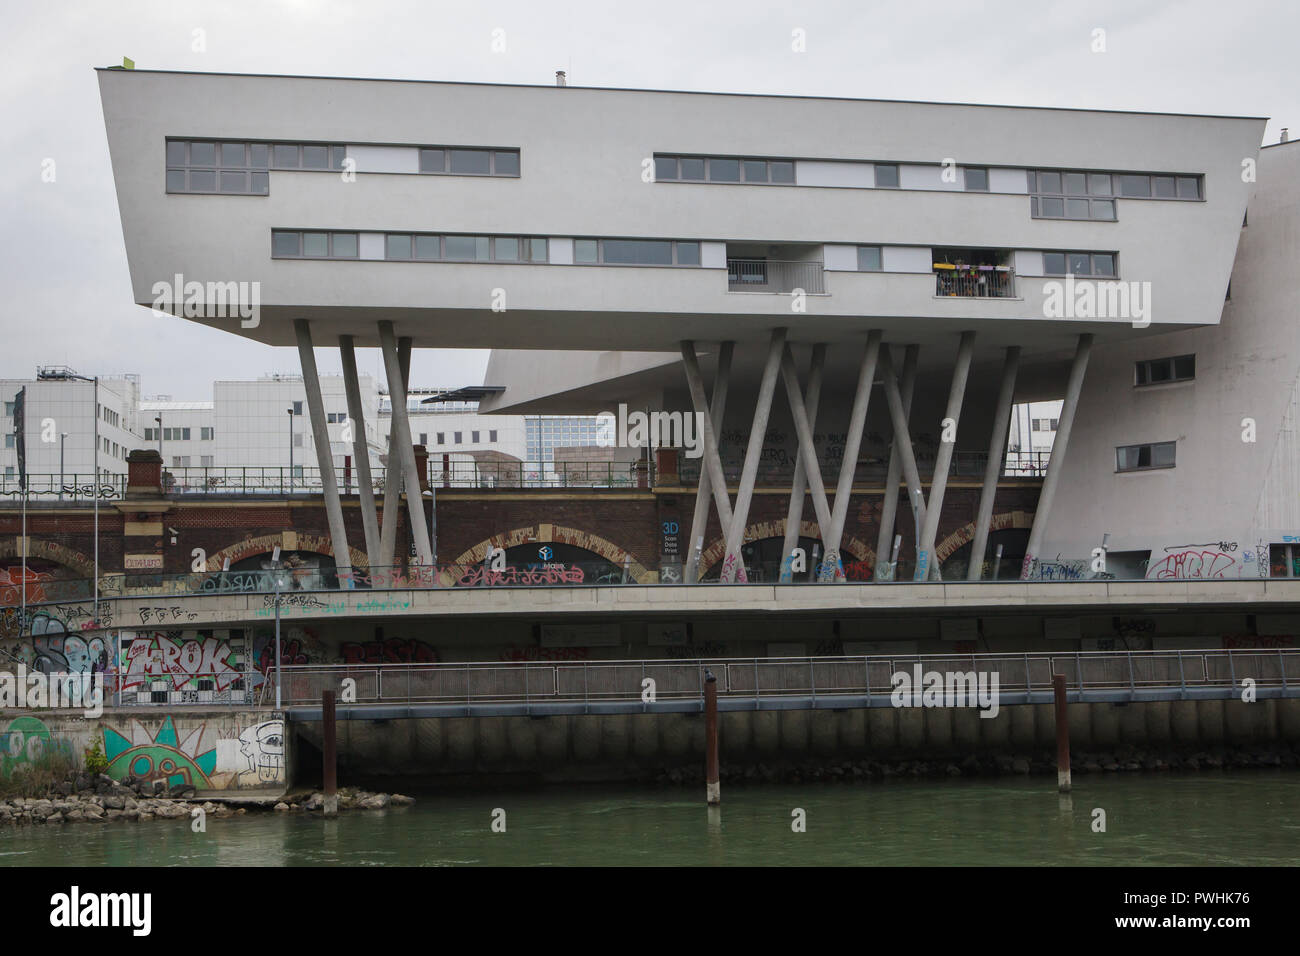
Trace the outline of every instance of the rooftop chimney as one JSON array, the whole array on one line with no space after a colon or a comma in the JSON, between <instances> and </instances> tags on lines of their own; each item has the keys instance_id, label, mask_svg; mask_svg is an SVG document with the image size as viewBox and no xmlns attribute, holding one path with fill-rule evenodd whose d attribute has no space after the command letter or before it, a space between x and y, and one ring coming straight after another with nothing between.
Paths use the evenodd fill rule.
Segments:
<instances>
[{"instance_id":1,"label":"rooftop chimney","mask_svg":"<svg viewBox=\"0 0 1300 956\"><path fill-rule=\"evenodd\" d=\"M566 75L565 71L556 71L556 84L558 87L562 87L566 86Z\"/></svg>"},{"instance_id":2,"label":"rooftop chimney","mask_svg":"<svg viewBox=\"0 0 1300 956\"><path fill-rule=\"evenodd\" d=\"M1281 128L1280 142L1283 143L1288 142L1288 128Z\"/></svg>"}]
</instances>

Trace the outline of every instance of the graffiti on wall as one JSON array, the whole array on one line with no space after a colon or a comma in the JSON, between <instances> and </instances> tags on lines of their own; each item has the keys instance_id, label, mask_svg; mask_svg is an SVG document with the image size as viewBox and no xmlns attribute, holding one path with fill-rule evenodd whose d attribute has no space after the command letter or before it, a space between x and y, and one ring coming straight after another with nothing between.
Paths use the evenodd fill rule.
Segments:
<instances>
[{"instance_id":1,"label":"graffiti on wall","mask_svg":"<svg viewBox=\"0 0 1300 956\"><path fill-rule=\"evenodd\" d=\"M1238 543L1221 541L1204 544L1178 545L1164 548L1165 557L1159 560L1153 560L1147 571L1147 579L1222 579L1230 576L1228 572L1236 567L1237 562L1234 555L1238 548Z\"/></svg>"},{"instance_id":2,"label":"graffiti on wall","mask_svg":"<svg viewBox=\"0 0 1300 956\"><path fill-rule=\"evenodd\" d=\"M282 781L284 769L284 726L282 720L276 719L257 724L243 731L239 738L239 752L247 765L237 773L237 785L242 787L274 785Z\"/></svg>"},{"instance_id":3,"label":"graffiti on wall","mask_svg":"<svg viewBox=\"0 0 1300 956\"><path fill-rule=\"evenodd\" d=\"M21 716L11 720L0 738L0 777L7 777L16 770L36 763L47 753L60 752L70 752L68 741L55 738L44 722L34 716Z\"/></svg>"},{"instance_id":4,"label":"graffiti on wall","mask_svg":"<svg viewBox=\"0 0 1300 956\"><path fill-rule=\"evenodd\" d=\"M226 691L243 676L242 640L237 647L225 639L197 634L185 636L180 631L136 633L128 642L123 640L122 689L143 688L158 681L165 681L175 690L197 687L198 678L212 679L216 691Z\"/></svg>"},{"instance_id":5,"label":"graffiti on wall","mask_svg":"<svg viewBox=\"0 0 1300 956\"><path fill-rule=\"evenodd\" d=\"M127 728L101 727L105 754L109 762L107 774L118 781L129 775L149 782L160 781L169 788L178 785L215 790L284 784L285 748L284 725L281 719L261 721L245 726L232 722L214 728L207 721L179 729L171 716L155 721L132 720Z\"/></svg>"},{"instance_id":6,"label":"graffiti on wall","mask_svg":"<svg viewBox=\"0 0 1300 956\"><path fill-rule=\"evenodd\" d=\"M345 642L339 645L343 663L348 664L425 663L436 663L439 659L436 650L430 645L419 640L402 638L389 638L365 642Z\"/></svg>"},{"instance_id":7,"label":"graffiti on wall","mask_svg":"<svg viewBox=\"0 0 1300 956\"><path fill-rule=\"evenodd\" d=\"M21 566L0 567L0 605L19 605L23 603L25 593L26 603L38 603L47 600L44 583L53 580L52 573L27 568L25 572Z\"/></svg>"}]
</instances>

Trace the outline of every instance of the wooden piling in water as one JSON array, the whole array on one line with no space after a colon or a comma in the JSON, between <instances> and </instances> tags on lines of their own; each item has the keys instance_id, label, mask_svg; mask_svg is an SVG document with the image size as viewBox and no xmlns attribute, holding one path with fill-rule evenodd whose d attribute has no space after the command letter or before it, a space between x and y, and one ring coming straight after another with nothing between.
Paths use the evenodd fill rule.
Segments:
<instances>
[{"instance_id":1,"label":"wooden piling in water","mask_svg":"<svg viewBox=\"0 0 1300 956\"><path fill-rule=\"evenodd\" d=\"M711 805L720 805L718 727L717 692L716 676L706 670L704 689L706 752L706 804Z\"/></svg>"},{"instance_id":2,"label":"wooden piling in water","mask_svg":"<svg viewBox=\"0 0 1300 956\"><path fill-rule=\"evenodd\" d=\"M322 693L323 782L324 798L323 811L325 816L336 816L338 808L337 779L336 711L334 691L326 689Z\"/></svg>"},{"instance_id":3,"label":"wooden piling in water","mask_svg":"<svg viewBox=\"0 0 1300 956\"><path fill-rule=\"evenodd\" d=\"M1066 677L1062 674L1054 674L1053 681L1057 745L1058 791L1067 794L1071 789L1071 779L1068 712L1066 682Z\"/></svg>"}]
</instances>

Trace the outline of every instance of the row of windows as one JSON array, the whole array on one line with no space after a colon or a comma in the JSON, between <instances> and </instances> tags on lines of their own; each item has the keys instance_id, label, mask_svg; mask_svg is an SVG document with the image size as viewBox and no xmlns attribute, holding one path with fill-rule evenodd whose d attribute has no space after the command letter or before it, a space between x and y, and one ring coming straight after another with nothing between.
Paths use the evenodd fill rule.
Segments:
<instances>
[{"instance_id":1,"label":"row of windows","mask_svg":"<svg viewBox=\"0 0 1300 956\"><path fill-rule=\"evenodd\" d=\"M1195 354L1136 362L1135 370L1135 384L1139 386L1191 380L1195 379Z\"/></svg>"},{"instance_id":2,"label":"row of windows","mask_svg":"<svg viewBox=\"0 0 1300 956\"><path fill-rule=\"evenodd\" d=\"M1059 419L1033 419L1032 424L1032 430L1037 431L1054 431L1058 429Z\"/></svg>"},{"instance_id":3,"label":"row of windows","mask_svg":"<svg viewBox=\"0 0 1300 956\"><path fill-rule=\"evenodd\" d=\"M583 264L686 266L700 266L700 243L696 241L605 239L575 239L574 244L574 262Z\"/></svg>"},{"instance_id":4,"label":"row of windows","mask_svg":"<svg viewBox=\"0 0 1300 956\"><path fill-rule=\"evenodd\" d=\"M435 433L437 446L447 445L445 431ZM481 433L478 429L470 431L471 443L476 444L481 441ZM453 434L453 444L458 445L463 444L463 432L456 430ZM494 443L498 442L498 430L488 430L488 443ZM428 446L428 433L419 433L419 444Z\"/></svg>"},{"instance_id":5,"label":"row of windows","mask_svg":"<svg viewBox=\"0 0 1300 956\"><path fill-rule=\"evenodd\" d=\"M191 427L164 427L161 429L163 441L191 441L192 431ZM157 441L159 437L159 429L155 427L146 427L144 431L144 441ZM213 440L215 432L214 427L205 426L200 428L200 440Z\"/></svg>"},{"instance_id":6,"label":"row of windows","mask_svg":"<svg viewBox=\"0 0 1300 956\"><path fill-rule=\"evenodd\" d=\"M1043 271L1046 276L1060 276L1069 275L1082 276L1113 277L1117 275L1116 266L1116 254L1110 253L1067 252L1044 252L1043 257Z\"/></svg>"},{"instance_id":7,"label":"row of windows","mask_svg":"<svg viewBox=\"0 0 1300 956\"><path fill-rule=\"evenodd\" d=\"M654 159L656 181L697 181L756 184L793 184L795 180L794 162L787 160L747 159L719 157L656 155Z\"/></svg>"},{"instance_id":8,"label":"row of windows","mask_svg":"<svg viewBox=\"0 0 1300 956\"><path fill-rule=\"evenodd\" d=\"M192 459L191 456L172 456L172 467L177 468L187 468L191 466ZM214 467L215 456L206 455L200 457L200 467ZM298 472L297 467L294 472Z\"/></svg>"},{"instance_id":9,"label":"row of windows","mask_svg":"<svg viewBox=\"0 0 1300 956\"><path fill-rule=\"evenodd\" d=\"M240 142L205 140L168 140L166 144L166 188L168 192L264 195L269 193L269 170L343 170L348 147L339 144ZM418 150L420 173L518 177L520 168L519 150L429 147Z\"/></svg>"},{"instance_id":10,"label":"row of windows","mask_svg":"<svg viewBox=\"0 0 1300 956\"><path fill-rule=\"evenodd\" d=\"M465 235L387 234L385 238L385 258L392 260L411 260L487 261L510 262L548 262L548 240L544 238L475 236Z\"/></svg>"},{"instance_id":11,"label":"row of windows","mask_svg":"<svg viewBox=\"0 0 1300 956\"><path fill-rule=\"evenodd\" d=\"M1199 176L1105 173L1101 172L1030 170L1028 174L1028 186L1031 197L1031 215L1038 218L1114 221L1116 217L1116 197L1160 199L1198 200L1202 198L1202 180Z\"/></svg>"}]
</instances>

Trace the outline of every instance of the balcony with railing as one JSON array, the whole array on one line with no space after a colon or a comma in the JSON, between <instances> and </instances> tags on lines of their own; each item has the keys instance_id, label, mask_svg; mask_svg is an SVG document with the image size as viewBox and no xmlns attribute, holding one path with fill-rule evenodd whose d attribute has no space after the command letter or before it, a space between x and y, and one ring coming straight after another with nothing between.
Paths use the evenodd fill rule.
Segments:
<instances>
[{"instance_id":1,"label":"balcony with railing","mask_svg":"<svg viewBox=\"0 0 1300 956\"><path fill-rule=\"evenodd\" d=\"M933 261L937 297L980 298L1016 298L1014 271L1010 263L1011 256L1007 251L972 249L935 249Z\"/></svg>"},{"instance_id":2,"label":"balcony with railing","mask_svg":"<svg viewBox=\"0 0 1300 956\"><path fill-rule=\"evenodd\" d=\"M821 247L795 244L773 245L761 245L729 243L727 249L728 291L745 292L781 294L791 294L800 289L807 294L826 294L824 263L821 259Z\"/></svg>"}]
</instances>

